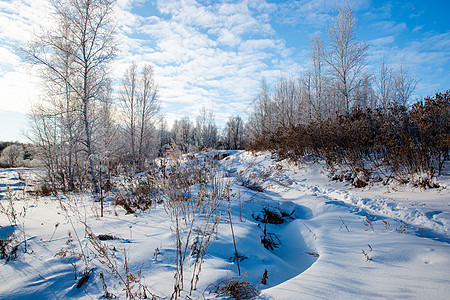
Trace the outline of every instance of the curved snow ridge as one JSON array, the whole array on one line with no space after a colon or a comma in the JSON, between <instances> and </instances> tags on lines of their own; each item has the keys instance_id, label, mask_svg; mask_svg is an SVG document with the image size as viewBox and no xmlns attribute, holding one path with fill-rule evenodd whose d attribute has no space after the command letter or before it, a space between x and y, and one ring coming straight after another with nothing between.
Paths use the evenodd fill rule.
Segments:
<instances>
[{"instance_id":1,"label":"curved snow ridge","mask_svg":"<svg viewBox=\"0 0 450 300\"><path fill-rule=\"evenodd\" d=\"M344 202L344 203L364 210L372 214L398 220L417 227L430 229L440 234L447 235L449 231L449 222L444 218L439 218L436 214L423 212L416 209L403 206L395 202L395 199L387 198L388 197L375 196L372 198L355 196L350 194L348 191L342 191L331 188L324 189L318 186L310 186L303 184L298 184L296 185L301 186L319 196Z\"/></svg>"},{"instance_id":2,"label":"curved snow ridge","mask_svg":"<svg viewBox=\"0 0 450 300\"><path fill-rule=\"evenodd\" d=\"M233 153L226 162L235 166L237 162L241 169L246 169L254 174L259 174L264 173L268 174L261 183L266 190L271 190L277 186L289 189L300 190L309 193L313 196L323 197L330 200L337 200L371 214L404 222L408 225L416 227L419 231L422 230L432 231L437 234L443 235L445 240L450 240L448 236L450 225L449 219L442 217L440 211L430 212L421 211L413 207L409 207L399 204L397 199L375 195L371 198L351 195L349 191L340 190L333 188L324 188L319 185L311 185L304 182L299 182L294 174L288 174L284 171L291 169L282 162L275 162L270 153L259 153L255 155L245 151ZM276 169L277 165L283 165L281 170Z\"/></svg>"}]
</instances>

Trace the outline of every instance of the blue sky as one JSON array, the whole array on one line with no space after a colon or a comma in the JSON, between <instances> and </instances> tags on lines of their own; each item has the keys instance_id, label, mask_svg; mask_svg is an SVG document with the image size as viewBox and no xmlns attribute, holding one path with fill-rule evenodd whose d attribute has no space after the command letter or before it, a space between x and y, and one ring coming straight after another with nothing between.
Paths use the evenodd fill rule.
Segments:
<instances>
[{"instance_id":1,"label":"blue sky","mask_svg":"<svg viewBox=\"0 0 450 300\"><path fill-rule=\"evenodd\" d=\"M274 81L281 73L295 77L306 69L310 52L309 39L313 34L319 34L326 40L326 30L331 16L342 1L330 0L285 1L253 0L243 1L175 0L117 0L116 11L120 49L112 74L117 83L130 62L148 63L154 66L159 87L163 113L169 121L188 115L193 121L203 105L213 110L218 124L223 125L230 115L240 114L245 120L250 110L250 104L256 95L261 78ZM368 72L374 72L383 56L388 57L388 64L408 67L415 78L419 80L415 97L419 98L450 88L450 22L447 15L450 10L450 1L380 1L356 0L352 2L358 18L358 38L370 44ZM0 8L0 140L26 140L20 133L27 130L25 123L30 104L40 99L41 93L39 79L29 67L20 61L15 49L30 39L40 26L46 26L46 16L52 11L48 0L1 0Z\"/></svg>"}]
</instances>

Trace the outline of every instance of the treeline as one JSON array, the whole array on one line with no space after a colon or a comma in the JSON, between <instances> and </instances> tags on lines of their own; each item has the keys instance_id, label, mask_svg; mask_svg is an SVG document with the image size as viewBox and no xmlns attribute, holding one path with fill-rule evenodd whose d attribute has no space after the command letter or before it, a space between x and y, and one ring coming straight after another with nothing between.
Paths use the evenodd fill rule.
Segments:
<instances>
[{"instance_id":1,"label":"treeline","mask_svg":"<svg viewBox=\"0 0 450 300\"><path fill-rule=\"evenodd\" d=\"M164 130L165 122L160 129L160 152L164 152L168 144L174 142L181 151L185 152L195 151L205 149L228 149L233 150L240 149L244 149L246 145L246 132L244 122L240 116L230 116L223 129L221 131L214 122L214 113L203 108L194 123L187 117L180 120L176 120L171 128L170 132Z\"/></svg>"},{"instance_id":2,"label":"treeline","mask_svg":"<svg viewBox=\"0 0 450 300\"><path fill-rule=\"evenodd\" d=\"M17 142L0 142L0 168L23 167L34 167L39 166L40 162L36 159L36 155L37 147L32 144L25 144Z\"/></svg>"}]
</instances>

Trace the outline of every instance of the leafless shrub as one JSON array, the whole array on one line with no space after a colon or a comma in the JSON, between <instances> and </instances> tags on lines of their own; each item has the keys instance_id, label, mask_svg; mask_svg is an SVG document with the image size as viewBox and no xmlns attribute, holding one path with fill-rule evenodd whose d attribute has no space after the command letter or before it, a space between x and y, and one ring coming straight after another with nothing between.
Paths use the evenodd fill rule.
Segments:
<instances>
[{"instance_id":1,"label":"leafless shrub","mask_svg":"<svg viewBox=\"0 0 450 300\"><path fill-rule=\"evenodd\" d=\"M82 277L90 278L86 275L90 272L90 262L88 250L86 245L84 245L77 231L72 218L71 213L75 213L75 215L79 217L78 221L83 223L86 231L87 224L81 220L81 213L75 208L77 207L72 207L64 203L62 199L58 198L60 206L65 215L65 217L70 225L71 225L72 231L68 230L68 239L66 243L67 245L66 247L62 248L57 252L55 256L58 256L66 262L71 264L73 268L75 280L77 279L77 262L81 260L83 264L83 268L81 272ZM74 236L71 235L73 231Z\"/></svg>"},{"instance_id":2,"label":"leafless shrub","mask_svg":"<svg viewBox=\"0 0 450 300\"><path fill-rule=\"evenodd\" d=\"M413 107L411 111L411 117L412 121L419 129L422 144L426 150L426 158L423 162L426 166L428 170L433 171L437 170L439 176L444 166L444 162L449 160L450 136L450 124L449 120L450 110L450 89L444 93L438 93L433 97L426 97L423 102L417 102Z\"/></svg>"},{"instance_id":3,"label":"leafless shrub","mask_svg":"<svg viewBox=\"0 0 450 300\"><path fill-rule=\"evenodd\" d=\"M261 192L265 191L264 190L261 185L257 182L251 179L254 179L252 178L246 178L241 181L241 185L245 187L254 191Z\"/></svg>"},{"instance_id":4,"label":"leafless shrub","mask_svg":"<svg viewBox=\"0 0 450 300\"><path fill-rule=\"evenodd\" d=\"M253 171L252 172L252 168L253 164L250 164L243 170L238 171L235 177L235 181L242 186L243 186L254 191L260 192L264 192L263 184L266 179L270 176L270 171L266 171L258 173Z\"/></svg>"},{"instance_id":5,"label":"leafless shrub","mask_svg":"<svg viewBox=\"0 0 450 300\"><path fill-rule=\"evenodd\" d=\"M161 202L161 192L153 179L155 176L138 174L134 176L128 176L123 183L118 186L118 190L115 196L114 204L122 206L126 211L128 215L137 211L145 211L151 208L153 204Z\"/></svg>"},{"instance_id":6,"label":"leafless shrub","mask_svg":"<svg viewBox=\"0 0 450 300\"><path fill-rule=\"evenodd\" d=\"M53 187L48 183L42 183L35 191L36 195L41 197L52 196L50 195L56 196L57 194L57 189Z\"/></svg>"},{"instance_id":7,"label":"leafless shrub","mask_svg":"<svg viewBox=\"0 0 450 300\"><path fill-rule=\"evenodd\" d=\"M217 209L220 202L219 194L220 186L216 185L209 194L205 187L195 196L188 198L176 191L170 190L166 190L168 197L164 204L165 209L172 221L171 229L175 240L177 256L176 261L177 268L176 269L174 291L172 298L176 299L183 288L184 270L184 264L188 251L194 244L197 250L192 252L195 259L192 275L190 291L195 290L198 282L202 264L208 245L215 239L218 223L220 218Z\"/></svg>"},{"instance_id":8,"label":"leafless shrub","mask_svg":"<svg viewBox=\"0 0 450 300\"><path fill-rule=\"evenodd\" d=\"M251 299L255 298L259 295L259 291L252 285L246 281L242 277L232 278L223 280L216 284L211 286L210 293L214 293L218 295L216 296L223 297L227 297L233 299Z\"/></svg>"},{"instance_id":9,"label":"leafless shrub","mask_svg":"<svg viewBox=\"0 0 450 300\"><path fill-rule=\"evenodd\" d=\"M440 186L440 184L433 178L427 177L429 176L425 174L425 176L418 176L417 180L416 178L414 178L410 181L412 182L413 186L418 187L425 189L430 188L439 188Z\"/></svg>"},{"instance_id":10,"label":"leafless shrub","mask_svg":"<svg viewBox=\"0 0 450 300\"><path fill-rule=\"evenodd\" d=\"M17 226L19 214L17 210L15 208L13 203L13 199L16 199L13 193L8 189L6 197L6 201L0 201L0 213L4 214L7 218L9 222L9 223L12 227ZM8 204L3 204L6 202Z\"/></svg>"},{"instance_id":11,"label":"leafless shrub","mask_svg":"<svg viewBox=\"0 0 450 300\"><path fill-rule=\"evenodd\" d=\"M120 205L121 206L126 210L126 214L131 214L135 213L135 210L130 206L130 202L129 198L124 197L122 194L116 194L115 198L113 203L116 205Z\"/></svg>"},{"instance_id":12,"label":"leafless shrub","mask_svg":"<svg viewBox=\"0 0 450 300\"><path fill-rule=\"evenodd\" d=\"M263 235L261 238L261 242L266 249L270 250L274 250L275 248L279 248L280 243L281 245L281 241L277 234L271 233L270 234L267 230L267 222L266 224L265 222L263 231Z\"/></svg>"},{"instance_id":13,"label":"leafless shrub","mask_svg":"<svg viewBox=\"0 0 450 300\"><path fill-rule=\"evenodd\" d=\"M66 242L67 246L60 249L55 255L56 256L60 257L64 262L68 263L72 266L74 274L74 279L77 280L78 278L77 274L78 270L77 266L77 262L81 260L82 258L83 253L81 253L77 251L71 231L68 231L68 239ZM85 273L87 270L87 268L85 268Z\"/></svg>"},{"instance_id":14,"label":"leafless shrub","mask_svg":"<svg viewBox=\"0 0 450 300\"><path fill-rule=\"evenodd\" d=\"M17 253L19 244L18 244L14 234L14 232L10 234L9 234L7 238L1 239L0 240L0 259L6 259L7 262L13 260L17 259Z\"/></svg>"},{"instance_id":15,"label":"leafless shrub","mask_svg":"<svg viewBox=\"0 0 450 300\"><path fill-rule=\"evenodd\" d=\"M4 201L0 201L0 214L5 215L8 220L10 227L14 230L9 235L9 237L3 240L2 244L6 255L9 250L9 254L2 258L9 258L7 260L16 259L18 247L22 241L25 254L27 252L28 248L27 238L25 228L25 219L27 212L29 204L27 199L23 199L21 207L17 208L17 200L20 200L16 192L11 191L8 186L7 192L5 196ZM20 232L21 237L17 236ZM3 254L0 256L4 256Z\"/></svg>"}]
</instances>

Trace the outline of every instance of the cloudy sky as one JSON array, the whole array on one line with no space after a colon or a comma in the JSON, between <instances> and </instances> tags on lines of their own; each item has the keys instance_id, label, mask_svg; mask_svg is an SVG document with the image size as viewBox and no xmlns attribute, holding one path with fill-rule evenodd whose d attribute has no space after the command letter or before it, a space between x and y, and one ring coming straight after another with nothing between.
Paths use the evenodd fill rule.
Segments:
<instances>
[{"instance_id":1,"label":"cloudy sky","mask_svg":"<svg viewBox=\"0 0 450 300\"><path fill-rule=\"evenodd\" d=\"M118 27L117 38L121 48L113 68L113 74L117 84L124 71L131 62L141 64L148 63L154 66L159 87L163 113L169 121L186 116L195 118L202 106L213 110L218 124L223 125L230 115L239 115L246 120L250 109L250 103L256 96L260 80L265 77L269 82L282 74L297 76L307 68L309 52L309 37L318 33L326 42L326 30L331 16L342 1L334 0L303 0L299 1L249 0L245 1L227 0L218 1L206 0L117 0L115 13ZM353 6L358 18L358 38L370 44L368 71L374 72L382 57L386 56L392 66L405 65L419 81L415 97L419 98L450 88L450 19L447 14L450 9L450 1L387 1L353 0ZM33 75L34 71L22 62L15 50L33 38L33 32L39 32L39 26L45 26L52 9L49 0L0 0L0 140L27 140L21 136L21 131L26 131L26 115L32 102L37 101L41 92L39 78Z\"/></svg>"}]
</instances>

